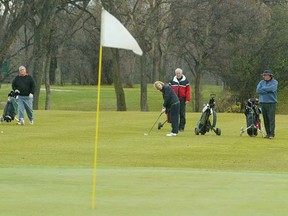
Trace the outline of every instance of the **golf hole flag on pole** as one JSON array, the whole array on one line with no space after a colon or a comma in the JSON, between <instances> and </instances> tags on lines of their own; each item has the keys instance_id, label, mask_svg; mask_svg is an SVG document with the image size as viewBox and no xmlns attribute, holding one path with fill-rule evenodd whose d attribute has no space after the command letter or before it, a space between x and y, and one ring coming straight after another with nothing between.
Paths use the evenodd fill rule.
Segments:
<instances>
[{"instance_id":1,"label":"golf hole flag on pole","mask_svg":"<svg viewBox=\"0 0 288 216\"><path fill-rule=\"evenodd\" d=\"M96 206L96 170L97 164L98 142L99 122L100 102L101 83L102 65L102 46L106 47L117 48L123 49L132 50L135 54L142 55L143 53L137 42L133 36L129 32L121 23L119 20L118 20L104 9L102 9L101 18L101 32L100 43L99 58L98 81L97 99L96 122L96 128L94 154L94 159L93 180L92 203L93 210Z\"/></svg>"},{"instance_id":2,"label":"golf hole flag on pole","mask_svg":"<svg viewBox=\"0 0 288 216\"><path fill-rule=\"evenodd\" d=\"M102 9L101 18L101 37L100 42L103 47L121 48L124 49L131 50L136 54L137 54L141 56L143 53L136 40L120 22L119 20L118 20L104 9Z\"/></svg>"}]
</instances>

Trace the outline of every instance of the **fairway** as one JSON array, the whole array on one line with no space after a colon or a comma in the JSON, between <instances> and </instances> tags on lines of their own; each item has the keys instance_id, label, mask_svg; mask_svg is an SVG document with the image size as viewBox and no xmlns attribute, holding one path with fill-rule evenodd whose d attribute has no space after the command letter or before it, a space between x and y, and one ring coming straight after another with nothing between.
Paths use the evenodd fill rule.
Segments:
<instances>
[{"instance_id":1,"label":"fairway","mask_svg":"<svg viewBox=\"0 0 288 216\"><path fill-rule=\"evenodd\" d=\"M187 113L188 124L186 130L177 137L168 137L164 135L170 131L170 125L165 125L160 131L155 127L148 136L143 136L151 127L159 114L155 112L100 112L97 170L96 209L91 208L93 178L93 166L95 139L95 113L79 111L35 111L36 119L34 125L19 126L14 123L1 125L0 144L0 215L130 215L285 215L288 209L286 204L288 187L287 126L288 117L284 115L277 115L276 139L272 140L263 139L259 136L252 138L244 134L240 138L238 129L245 124L245 116L241 114L218 113L217 127L221 127L222 135L218 136L212 132L198 136L194 135L194 129L201 113Z\"/></svg>"}]
</instances>

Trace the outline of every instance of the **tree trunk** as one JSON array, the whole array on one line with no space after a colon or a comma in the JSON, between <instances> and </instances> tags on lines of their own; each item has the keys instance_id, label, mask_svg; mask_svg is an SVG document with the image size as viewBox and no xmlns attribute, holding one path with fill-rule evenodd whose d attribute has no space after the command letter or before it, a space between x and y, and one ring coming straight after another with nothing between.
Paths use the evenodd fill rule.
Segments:
<instances>
[{"instance_id":1,"label":"tree trunk","mask_svg":"<svg viewBox=\"0 0 288 216\"><path fill-rule=\"evenodd\" d=\"M33 64L32 69L33 73L33 77L35 81L35 91L34 95L33 106L35 110L38 110L39 106L38 107L39 102L40 90L42 82L43 68L44 60L42 52L43 52L41 46L42 48L41 39L41 34L35 29L34 43L33 50Z\"/></svg>"},{"instance_id":2,"label":"tree trunk","mask_svg":"<svg viewBox=\"0 0 288 216\"><path fill-rule=\"evenodd\" d=\"M141 111L148 111L147 94L147 80L146 63L146 57L144 53L140 60L141 67L141 86L140 101Z\"/></svg>"},{"instance_id":3,"label":"tree trunk","mask_svg":"<svg viewBox=\"0 0 288 216\"><path fill-rule=\"evenodd\" d=\"M201 85L202 75L202 71L199 70L201 70L199 66L196 66L195 69L196 73L195 71L195 84L194 89L195 97L194 95L195 101L194 99L195 103L195 112L200 112L202 107L202 98Z\"/></svg>"},{"instance_id":4,"label":"tree trunk","mask_svg":"<svg viewBox=\"0 0 288 216\"><path fill-rule=\"evenodd\" d=\"M154 82L158 80L164 81L165 83L165 81L160 79L161 66L162 64L161 65L162 59L162 54L160 44L160 40L158 37L157 40L155 44L154 43L153 51L154 55L153 53L153 79L152 81Z\"/></svg>"},{"instance_id":5,"label":"tree trunk","mask_svg":"<svg viewBox=\"0 0 288 216\"><path fill-rule=\"evenodd\" d=\"M55 72L55 85L61 85L63 84L62 79L62 71L61 69L62 65L63 51L64 43L63 43L61 44L60 44L58 48L57 61L57 66Z\"/></svg>"},{"instance_id":6,"label":"tree trunk","mask_svg":"<svg viewBox=\"0 0 288 216\"><path fill-rule=\"evenodd\" d=\"M44 66L45 70L45 83L46 95L45 106L45 110L50 110L50 99L51 95L50 82L50 64L51 56L48 54L46 58L45 67Z\"/></svg>"},{"instance_id":7,"label":"tree trunk","mask_svg":"<svg viewBox=\"0 0 288 216\"><path fill-rule=\"evenodd\" d=\"M113 80L115 92L117 100L117 111L127 111L125 98L125 94L121 83L120 76L120 63L119 50L117 49L113 50L112 49L113 63Z\"/></svg>"},{"instance_id":8,"label":"tree trunk","mask_svg":"<svg viewBox=\"0 0 288 216\"><path fill-rule=\"evenodd\" d=\"M46 97L45 104L45 110L50 110L50 99L51 95L50 82L50 70L51 62L52 42L52 34L49 34L49 36L47 40L46 47L47 50L45 64L44 66L45 80ZM48 25L50 29L52 29L52 26L50 21L50 25Z\"/></svg>"},{"instance_id":9,"label":"tree trunk","mask_svg":"<svg viewBox=\"0 0 288 216\"><path fill-rule=\"evenodd\" d=\"M165 52L166 51L162 52L160 45L159 48L160 46L161 56L159 74L159 80L163 80L164 81L166 73L168 60L167 61L167 56Z\"/></svg>"}]
</instances>

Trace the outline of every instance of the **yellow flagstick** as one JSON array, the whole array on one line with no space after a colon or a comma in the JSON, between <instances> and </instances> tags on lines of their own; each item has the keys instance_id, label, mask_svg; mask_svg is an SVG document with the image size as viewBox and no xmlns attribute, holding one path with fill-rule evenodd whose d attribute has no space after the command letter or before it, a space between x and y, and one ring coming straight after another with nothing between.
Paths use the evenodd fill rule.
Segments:
<instances>
[{"instance_id":1,"label":"yellow flagstick","mask_svg":"<svg viewBox=\"0 0 288 216\"><path fill-rule=\"evenodd\" d=\"M95 139L94 156L94 160L93 179L93 183L92 200L92 208L95 209L96 207L96 173L97 163L98 145L98 140L99 122L100 103L101 79L102 71L102 47L100 44L99 57L99 61L98 80L97 101L96 120L96 127L95 131L96 131L95 135Z\"/></svg>"}]
</instances>

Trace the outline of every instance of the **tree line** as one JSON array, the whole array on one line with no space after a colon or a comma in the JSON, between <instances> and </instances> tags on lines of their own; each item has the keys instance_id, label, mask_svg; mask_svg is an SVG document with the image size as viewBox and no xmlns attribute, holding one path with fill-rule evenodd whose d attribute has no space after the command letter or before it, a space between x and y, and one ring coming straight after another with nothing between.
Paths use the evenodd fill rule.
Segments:
<instances>
[{"instance_id":1,"label":"tree line","mask_svg":"<svg viewBox=\"0 0 288 216\"><path fill-rule=\"evenodd\" d=\"M17 73L17 68L21 65L25 65L36 81L36 89L34 103L34 108L38 109L39 98L41 85L45 85L46 101L45 108L50 109L50 85L63 85L67 84L84 85L97 85L100 38L101 12L102 6L119 20L131 33L135 37L143 51L143 56L136 56L129 51L107 48L103 49L103 57L102 84L114 85L117 101L117 110L123 111L127 109L123 87L131 87L135 84L140 84L140 102L141 111L149 111L147 85L157 80L168 82L174 74L175 69L179 67L183 69L193 87L194 111L200 111L203 103L202 99L203 83L210 82L221 84L223 88L232 93L227 100L237 101L243 104L246 99L255 96L255 88L264 69L271 69L279 82L280 91L285 91L287 77L288 13L287 1L265 0L244 0L240 1L222 0L75 0L25 0L21 1L9 0L0 0L0 69L0 83L10 82Z\"/></svg>"}]
</instances>

